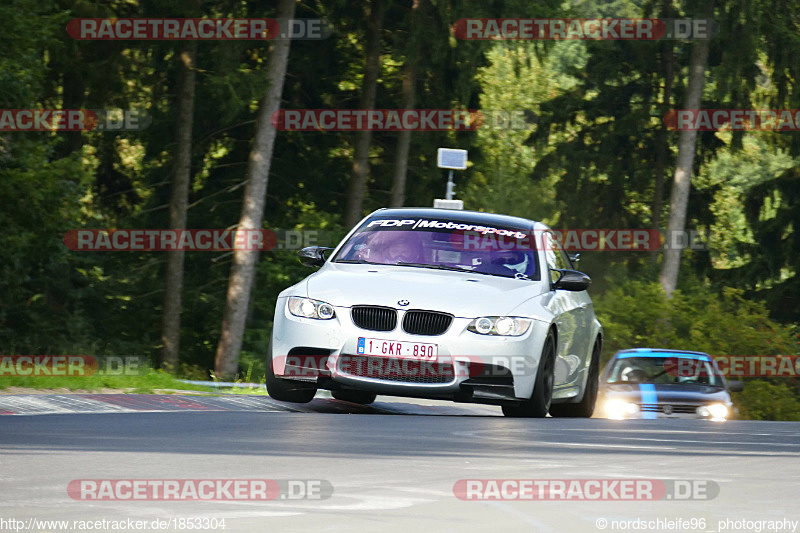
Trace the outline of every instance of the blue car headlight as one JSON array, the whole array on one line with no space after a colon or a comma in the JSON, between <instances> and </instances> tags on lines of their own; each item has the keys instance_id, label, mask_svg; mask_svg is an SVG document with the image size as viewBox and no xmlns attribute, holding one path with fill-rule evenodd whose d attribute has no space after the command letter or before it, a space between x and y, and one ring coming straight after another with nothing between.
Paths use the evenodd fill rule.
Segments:
<instances>
[{"instance_id":1,"label":"blue car headlight","mask_svg":"<svg viewBox=\"0 0 800 533\"><path fill-rule=\"evenodd\" d=\"M532 320L527 318L500 316L489 316L487 317L480 317L475 319L468 325L467 329L472 332L484 335L515 336L522 336L529 328Z\"/></svg>"},{"instance_id":2,"label":"blue car headlight","mask_svg":"<svg viewBox=\"0 0 800 533\"><path fill-rule=\"evenodd\" d=\"M607 418L615 420L622 420L626 418L633 417L640 410L637 404L618 399L610 399L604 405Z\"/></svg>"},{"instance_id":3,"label":"blue car headlight","mask_svg":"<svg viewBox=\"0 0 800 533\"><path fill-rule=\"evenodd\" d=\"M724 421L728 418L729 411L727 406L721 403L715 403L708 405L699 407L697 410L698 415L705 418L709 418L713 421Z\"/></svg>"},{"instance_id":4,"label":"blue car headlight","mask_svg":"<svg viewBox=\"0 0 800 533\"><path fill-rule=\"evenodd\" d=\"M293 296L288 298L288 308L291 314L299 317L323 320L332 319L335 315L335 310L331 304L321 301L308 298L296 297Z\"/></svg>"}]
</instances>

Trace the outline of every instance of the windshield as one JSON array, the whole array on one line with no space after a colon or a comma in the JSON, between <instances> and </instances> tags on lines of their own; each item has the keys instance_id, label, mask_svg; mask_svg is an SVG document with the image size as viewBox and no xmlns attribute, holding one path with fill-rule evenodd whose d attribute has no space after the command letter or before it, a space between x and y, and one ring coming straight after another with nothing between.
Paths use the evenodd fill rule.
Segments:
<instances>
[{"instance_id":1,"label":"windshield","mask_svg":"<svg viewBox=\"0 0 800 533\"><path fill-rule=\"evenodd\" d=\"M461 271L519 279L539 279L537 260L532 239L525 237L531 233L523 230L478 226L457 222L417 220L399 227L384 225L390 223L410 222L393 220L370 219L348 240L333 260L338 263L360 263L393 265Z\"/></svg>"},{"instance_id":2,"label":"windshield","mask_svg":"<svg viewBox=\"0 0 800 533\"><path fill-rule=\"evenodd\" d=\"M635 384L642 383L665 384L690 384L723 387L722 379L717 371L715 373L710 360L686 357L681 357L681 354L671 354L660 357L630 357L618 358L608 374L607 383L626 383Z\"/></svg>"}]
</instances>

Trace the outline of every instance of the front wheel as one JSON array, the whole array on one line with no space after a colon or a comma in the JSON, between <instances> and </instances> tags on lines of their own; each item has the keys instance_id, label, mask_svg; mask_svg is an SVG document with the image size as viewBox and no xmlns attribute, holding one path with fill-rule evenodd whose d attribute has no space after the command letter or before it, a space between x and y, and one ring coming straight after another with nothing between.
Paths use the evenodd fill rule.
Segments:
<instances>
[{"instance_id":1,"label":"front wheel","mask_svg":"<svg viewBox=\"0 0 800 533\"><path fill-rule=\"evenodd\" d=\"M545 341L540 360L533 391L530 398L518 405L512 406L503 406L502 410L505 416L525 418L540 418L545 417L550 409L554 383L554 372L556 348L554 335L550 330Z\"/></svg>"},{"instance_id":2,"label":"front wheel","mask_svg":"<svg viewBox=\"0 0 800 533\"><path fill-rule=\"evenodd\" d=\"M295 403L309 403L314 397L317 390L316 384L295 380L283 379L275 376L273 366L272 346L270 342L266 359L266 385L267 391L270 397L276 400Z\"/></svg>"},{"instance_id":3,"label":"front wheel","mask_svg":"<svg viewBox=\"0 0 800 533\"><path fill-rule=\"evenodd\" d=\"M554 417L577 417L590 418L593 414L598 393L599 371L599 365L601 346L599 339L595 343L593 350L585 391L581 402L572 404L555 404L550 407L550 414Z\"/></svg>"}]
</instances>

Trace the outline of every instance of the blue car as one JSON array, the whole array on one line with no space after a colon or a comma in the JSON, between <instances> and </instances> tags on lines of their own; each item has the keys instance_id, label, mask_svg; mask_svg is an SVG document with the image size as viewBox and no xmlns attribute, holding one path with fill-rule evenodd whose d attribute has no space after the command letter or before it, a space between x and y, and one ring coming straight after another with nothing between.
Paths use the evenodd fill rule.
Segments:
<instances>
[{"instance_id":1,"label":"blue car","mask_svg":"<svg viewBox=\"0 0 800 533\"><path fill-rule=\"evenodd\" d=\"M729 393L741 391L743 387L742 382L726 380L716 365L712 357L704 352L643 348L618 351L608 363L600 379L598 401L599 415L611 419L691 418L724 421L736 414Z\"/></svg>"}]
</instances>

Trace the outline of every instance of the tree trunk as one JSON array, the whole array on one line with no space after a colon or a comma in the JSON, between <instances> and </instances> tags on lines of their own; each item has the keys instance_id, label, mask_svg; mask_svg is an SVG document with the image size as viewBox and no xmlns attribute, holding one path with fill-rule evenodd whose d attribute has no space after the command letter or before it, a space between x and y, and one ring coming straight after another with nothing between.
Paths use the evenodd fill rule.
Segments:
<instances>
[{"instance_id":1,"label":"tree trunk","mask_svg":"<svg viewBox=\"0 0 800 533\"><path fill-rule=\"evenodd\" d=\"M383 0L371 0L369 5L368 22L366 37L364 79L359 106L363 110L375 108L377 81L380 71L381 31L384 11L383 6ZM357 133L351 179L348 194L345 216L345 224L348 229L355 225L363 216L363 207L369 169L369 151L371 143L371 132L367 130Z\"/></svg>"},{"instance_id":2,"label":"tree trunk","mask_svg":"<svg viewBox=\"0 0 800 533\"><path fill-rule=\"evenodd\" d=\"M405 204L408 161L411 141L411 130L402 130L399 134L396 151L395 167L393 177L390 199L390 203L391 207L401 207ZM407 60L405 67L403 82L403 109L413 109L416 104L415 83L416 85L416 69L413 62Z\"/></svg>"},{"instance_id":3,"label":"tree trunk","mask_svg":"<svg viewBox=\"0 0 800 533\"><path fill-rule=\"evenodd\" d=\"M657 156L657 163L656 184L653 205L653 229L660 229L661 221L661 212L663 208L663 188L665 171L669 150L666 127L662 122L659 134L659 144ZM671 110L672 102L672 89L674 73L674 51L671 43L669 43L669 47L665 54L665 83L663 103L665 111Z\"/></svg>"},{"instance_id":4,"label":"tree trunk","mask_svg":"<svg viewBox=\"0 0 800 533\"><path fill-rule=\"evenodd\" d=\"M696 149L697 131L679 131L678 152L670 203L670 214L667 228L666 245L660 278L661 283L668 297L671 297L677 285L682 248L670 246L672 240L672 236L685 230L686 216L691 184L691 178ZM691 54L689 79L684 109L701 109L701 104L709 46L708 40L698 40L693 46Z\"/></svg>"},{"instance_id":5,"label":"tree trunk","mask_svg":"<svg viewBox=\"0 0 800 533\"><path fill-rule=\"evenodd\" d=\"M238 230L261 229L263 218L270 167L277 131L271 124L270 120L273 113L279 110L283 86L288 63L290 39L274 40L268 64L268 85L265 96L260 106L253 145L249 158L247 181ZM215 375L223 379L232 379L238 370L238 359L242 344L249 301L255 275L258 251L252 250L235 250L229 282L220 338L215 357ZM294 18L296 0L280 0L276 18Z\"/></svg>"},{"instance_id":6,"label":"tree trunk","mask_svg":"<svg viewBox=\"0 0 800 533\"><path fill-rule=\"evenodd\" d=\"M405 60L402 91L402 105L404 109L413 109L416 105L416 66L418 59L418 40L415 35L418 29L418 22L421 0L413 0L408 21L409 42ZM390 207L401 207L405 204L408 163L412 131L403 129L399 134L397 143L395 164L390 195Z\"/></svg>"},{"instance_id":7,"label":"tree trunk","mask_svg":"<svg viewBox=\"0 0 800 533\"><path fill-rule=\"evenodd\" d=\"M651 221L653 230L661 231L661 213L663 209L663 198L666 166L669 153L669 147L666 126L662 122L657 138L656 169ZM665 52L664 61L665 83L662 109L666 112L671 109L672 101L672 89L674 74L674 50L671 42L667 41L668 48ZM658 250L651 252L651 260L654 264L658 258Z\"/></svg>"},{"instance_id":8,"label":"tree trunk","mask_svg":"<svg viewBox=\"0 0 800 533\"><path fill-rule=\"evenodd\" d=\"M170 230L186 229L188 202L191 177L191 159L195 89L195 66L196 42L188 41L181 50L179 56L178 112L176 132L177 145L170 203ZM184 251L177 250L167 253L164 298L162 316L162 348L161 367L170 370L176 370L179 361L182 294L184 267Z\"/></svg>"},{"instance_id":9,"label":"tree trunk","mask_svg":"<svg viewBox=\"0 0 800 533\"><path fill-rule=\"evenodd\" d=\"M82 74L75 65L71 65L65 68L63 76L63 107L66 109L82 109L85 101L85 86ZM81 150L83 146L85 136L83 132L77 131L73 132L65 132L65 143L58 149L60 157L66 157ZM70 43L73 47L75 43Z\"/></svg>"}]
</instances>

